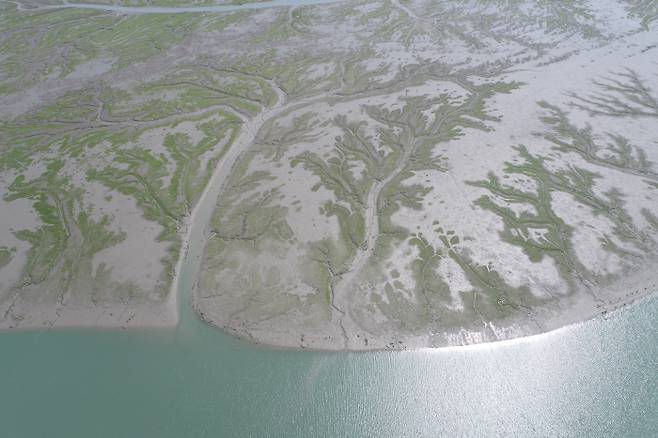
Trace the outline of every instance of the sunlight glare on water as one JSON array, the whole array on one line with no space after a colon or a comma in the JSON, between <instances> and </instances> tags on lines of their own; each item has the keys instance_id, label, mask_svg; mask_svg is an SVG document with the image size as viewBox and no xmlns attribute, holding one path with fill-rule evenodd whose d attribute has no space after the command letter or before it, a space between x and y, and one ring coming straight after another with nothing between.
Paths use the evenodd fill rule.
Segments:
<instances>
[{"instance_id":1,"label":"sunlight glare on water","mask_svg":"<svg viewBox=\"0 0 658 438\"><path fill-rule=\"evenodd\" d=\"M241 437L432 437L443 436L642 437L657 436L658 387L655 370L658 363L658 300L654 297L605 319L598 319L545 334L513 341L460 348L406 352L354 353L345 354L262 350L236 340L200 323L194 323L184 332L113 332L91 331L27 332L0 335L0 349L3 359L0 365L0 408L4 437L58 436L77 437L180 437L184 436Z\"/></svg>"}]
</instances>

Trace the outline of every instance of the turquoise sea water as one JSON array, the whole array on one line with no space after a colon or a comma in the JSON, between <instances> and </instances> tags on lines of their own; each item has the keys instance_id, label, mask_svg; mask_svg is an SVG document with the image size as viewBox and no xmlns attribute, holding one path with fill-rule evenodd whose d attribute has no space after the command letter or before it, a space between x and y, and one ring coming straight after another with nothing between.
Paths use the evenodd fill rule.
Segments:
<instances>
[{"instance_id":1,"label":"turquoise sea water","mask_svg":"<svg viewBox=\"0 0 658 438\"><path fill-rule=\"evenodd\" d=\"M25 332L0 335L0 437L431 437L445 436L566 437L658 437L658 298L654 297L604 320L598 319L547 334L510 342L440 350L348 354L266 350L249 346L201 323L187 311L180 328L174 331L85 331Z\"/></svg>"}]
</instances>

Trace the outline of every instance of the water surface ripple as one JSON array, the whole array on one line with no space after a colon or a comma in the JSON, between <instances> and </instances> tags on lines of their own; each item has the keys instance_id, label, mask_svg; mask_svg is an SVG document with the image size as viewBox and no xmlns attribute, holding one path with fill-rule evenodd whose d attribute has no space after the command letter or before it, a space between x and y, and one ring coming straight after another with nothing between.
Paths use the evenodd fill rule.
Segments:
<instances>
[{"instance_id":1,"label":"water surface ripple","mask_svg":"<svg viewBox=\"0 0 658 438\"><path fill-rule=\"evenodd\" d=\"M186 437L471 437L494 436L519 437L651 437L658 433L658 384L656 374L658 362L658 300L655 296L606 320L597 319L534 337L471 347L409 352L331 353L263 350L247 345L201 323L186 324L175 332L139 331L91 331L23 332L0 335L0 413L3 437Z\"/></svg>"}]
</instances>

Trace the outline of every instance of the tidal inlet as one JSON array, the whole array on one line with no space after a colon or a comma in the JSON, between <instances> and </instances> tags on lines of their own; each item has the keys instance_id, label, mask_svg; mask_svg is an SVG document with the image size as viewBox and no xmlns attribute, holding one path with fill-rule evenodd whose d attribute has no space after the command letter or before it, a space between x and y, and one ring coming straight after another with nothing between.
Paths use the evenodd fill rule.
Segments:
<instances>
[{"instance_id":1,"label":"tidal inlet","mask_svg":"<svg viewBox=\"0 0 658 438\"><path fill-rule=\"evenodd\" d=\"M449 346L495 341L540 333L616 311L657 290L658 273L658 3L654 0L599 1L397 0L236 2L163 0L75 2L20 0L0 2L0 330L72 327L175 327L185 305L206 323L253 343L275 347L327 350L375 350Z\"/></svg>"}]
</instances>

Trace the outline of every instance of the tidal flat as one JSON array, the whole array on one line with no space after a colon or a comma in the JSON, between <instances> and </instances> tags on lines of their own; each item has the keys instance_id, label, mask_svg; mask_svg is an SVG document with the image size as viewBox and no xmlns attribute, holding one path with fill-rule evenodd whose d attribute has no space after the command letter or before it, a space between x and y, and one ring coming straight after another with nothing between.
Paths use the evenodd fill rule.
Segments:
<instances>
[{"instance_id":1,"label":"tidal flat","mask_svg":"<svg viewBox=\"0 0 658 438\"><path fill-rule=\"evenodd\" d=\"M178 286L182 264L196 263L191 304L203 321L255 343L288 348L344 350L399 349L469 344L526 336L606 314L657 290L658 218L658 37L655 2L599 2L401 1L339 2L224 12L148 13L41 5L35 2L0 3L0 199L0 329L82 326L175 326L179 317ZM202 241L203 253L192 262L187 249L194 238Z\"/></svg>"}]
</instances>

